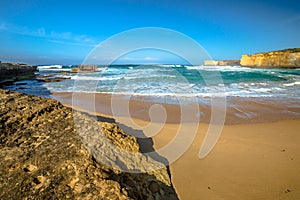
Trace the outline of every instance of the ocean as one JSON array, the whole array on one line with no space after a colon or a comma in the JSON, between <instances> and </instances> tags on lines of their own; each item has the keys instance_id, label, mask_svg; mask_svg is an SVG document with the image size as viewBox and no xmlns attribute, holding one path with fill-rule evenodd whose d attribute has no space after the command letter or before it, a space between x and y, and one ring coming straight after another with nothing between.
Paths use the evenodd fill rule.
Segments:
<instances>
[{"instance_id":1,"label":"ocean","mask_svg":"<svg viewBox=\"0 0 300 200\"><path fill-rule=\"evenodd\" d=\"M179 97L185 98L198 97L196 98L224 95L228 98L233 97L249 97L253 98L257 97L271 99L300 101L300 69L263 69L249 68L237 66L196 66L174 65L113 65L106 67L99 66L97 72L79 73L71 73L71 68L76 66L49 65L51 66L39 66L37 74L40 77L46 77L50 79L61 78L62 80L58 82L45 82L35 79L15 82L14 84L6 87L8 89L41 96L48 97L54 92L89 92L123 94L135 97L147 97L154 101L166 103L176 103L173 99Z\"/></svg>"}]
</instances>

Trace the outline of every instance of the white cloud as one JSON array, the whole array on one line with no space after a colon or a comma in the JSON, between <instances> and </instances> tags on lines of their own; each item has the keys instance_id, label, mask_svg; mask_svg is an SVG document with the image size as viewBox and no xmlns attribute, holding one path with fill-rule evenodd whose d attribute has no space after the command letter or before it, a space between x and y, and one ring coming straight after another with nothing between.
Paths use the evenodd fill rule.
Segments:
<instances>
[{"instance_id":1,"label":"white cloud","mask_svg":"<svg viewBox=\"0 0 300 200\"><path fill-rule=\"evenodd\" d=\"M38 31L38 35L42 36L43 38L46 34L45 29L43 28L39 28Z\"/></svg>"},{"instance_id":2,"label":"white cloud","mask_svg":"<svg viewBox=\"0 0 300 200\"><path fill-rule=\"evenodd\" d=\"M96 47L96 45L94 44L83 43L81 42L82 43L78 42L71 42L59 40L54 40L50 39L47 41L54 43L68 45L81 46L85 46Z\"/></svg>"},{"instance_id":3,"label":"white cloud","mask_svg":"<svg viewBox=\"0 0 300 200\"><path fill-rule=\"evenodd\" d=\"M130 61L158 61L161 59L154 57L122 57L118 59L121 59L119 60Z\"/></svg>"},{"instance_id":4,"label":"white cloud","mask_svg":"<svg viewBox=\"0 0 300 200\"><path fill-rule=\"evenodd\" d=\"M40 27L35 29L29 29L28 27L24 26L20 26L12 24L1 22L0 25L0 30L17 34L30 36L46 38L47 39L51 42L74 45L91 46L95 46L96 42L94 38L88 36L83 34L74 34L70 32L58 32L53 30L49 31L46 31L44 27Z\"/></svg>"},{"instance_id":5,"label":"white cloud","mask_svg":"<svg viewBox=\"0 0 300 200\"><path fill-rule=\"evenodd\" d=\"M150 57L145 57L144 60L149 61L158 61L159 59L158 58Z\"/></svg>"}]
</instances>

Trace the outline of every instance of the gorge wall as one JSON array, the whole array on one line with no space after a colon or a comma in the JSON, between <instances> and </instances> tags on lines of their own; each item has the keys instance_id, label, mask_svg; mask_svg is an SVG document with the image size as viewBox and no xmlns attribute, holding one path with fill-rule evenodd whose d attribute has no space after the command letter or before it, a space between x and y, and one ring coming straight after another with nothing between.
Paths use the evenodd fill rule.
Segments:
<instances>
[{"instance_id":1,"label":"gorge wall","mask_svg":"<svg viewBox=\"0 0 300 200\"><path fill-rule=\"evenodd\" d=\"M276 51L261 53L259 53L251 55L244 55L242 56L240 64L243 66L248 67L267 67L274 68L272 67L287 68L296 68L300 67L300 48L296 48L292 49L288 49Z\"/></svg>"}]
</instances>

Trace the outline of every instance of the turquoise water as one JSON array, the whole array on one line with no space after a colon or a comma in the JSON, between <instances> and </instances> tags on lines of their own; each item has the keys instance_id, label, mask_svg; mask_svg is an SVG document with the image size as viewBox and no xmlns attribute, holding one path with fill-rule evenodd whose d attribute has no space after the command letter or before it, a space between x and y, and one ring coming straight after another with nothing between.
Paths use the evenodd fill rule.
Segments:
<instances>
[{"instance_id":1,"label":"turquoise water","mask_svg":"<svg viewBox=\"0 0 300 200\"><path fill-rule=\"evenodd\" d=\"M146 65L142 66L134 65L114 65L107 67L99 67L97 72L89 73L71 73L71 66L57 66L50 66L40 67L39 75L44 76L54 76L68 78L60 82L27 82L28 84L22 86L22 90L15 85L10 89L29 91L33 90L36 94L39 86L45 88L50 92L90 92L126 94L137 96L149 96L160 97L164 96L171 97L175 96L190 97L209 97L213 95L217 95L224 94L228 97L256 97L285 98L297 100L300 99L300 69L257 69L234 66L195 66L173 65ZM40 88L40 92L44 91Z\"/></svg>"}]
</instances>

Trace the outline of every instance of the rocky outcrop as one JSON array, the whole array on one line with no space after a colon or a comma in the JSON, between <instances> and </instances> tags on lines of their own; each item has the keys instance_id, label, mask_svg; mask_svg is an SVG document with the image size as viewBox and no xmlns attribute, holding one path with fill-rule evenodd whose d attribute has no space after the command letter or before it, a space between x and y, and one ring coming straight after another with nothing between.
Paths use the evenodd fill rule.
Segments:
<instances>
[{"instance_id":1,"label":"rocky outcrop","mask_svg":"<svg viewBox=\"0 0 300 200\"><path fill-rule=\"evenodd\" d=\"M98 67L97 65L78 65L78 66L77 68L73 68L72 67L71 72L75 73L80 72L93 72L97 71Z\"/></svg>"},{"instance_id":2,"label":"rocky outcrop","mask_svg":"<svg viewBox=\"0 0 300 200\"><path fill-rule=\"evenodd\" d=\"M204 66L240 66L240 60L204 60Z\"/></svg>"},{"instance_id":3,"label":"rocky outcrop","mask_svg":"<svg viewBox=\"0 0 300 200\"><path fill-rule=\"evenodd\" d=\"M160 163L141 153L141 147L138 143L137 138L127 134L114 123L99 121L94 117L84 113L73 111L57 101L0 89L1 100L0 105L0 199L120 199L178 199L172 186L167 169ZM120 169L130 169L135 166L133 162L137 162L142 166L152 166L154 170L137 173L124 172ZM128 156L124 158L117 153L121 150L134 153L134 157ZM110 161L114 166L101 159L114 157ZM119 147L113 150L111 146ZM161 166L159 169L154 166Z\"/></svg>"},{"instance_id":4,"label":"rocky outcrop","mask_svg":"<svg viewBox=\"0 0 300 200\"><path fill-rule=\"evenodd\" d=\"M204 66L216 66L218 63L218 61L214 60L204 60Z\"/></svg>"},{"instance_id":5,"label":"rocky outcrop","mask_svg":"<svg viewBox=\"0 0 300 200\"><path fill-rule=\"evenodd\" d=\"M58 75L56 74L49 74L51 75L38 76L34 77L37 78L35 79L41 82L59 82L67 79L71 79L71 77L56 76Z\"/></svg>"},{"instance_id":6,"label":"rocky outcrop","mask_svg":"<svg viewBox=\"0 0 300 200\"><path fill-rule=\"evenodd\" d=\"M220 66L240 66L240 60L219 60L217 65Z\"/></svg>"},{"instance_id":7,"label":"rocky outcrop","mask_svg":"<svg viewBox=\"0 0 300 200\"><path fill-rule=\"evenodd\" d=\"M300 48L295 48L293 49L288 49L282 50L263 53L259 53L251 55L243 55L241 59L241 65L247 67L267 67L274 68L272 67L289 68L296 68L300 67Z\"/></svg>"},{"instance_id":8,"label":"rocky outcrop","mask_svg":"<svg viewBox=\"0 0 300 200\"><path fill-rule=\"evenodd\" d=\"M0 63L0 84L3 84L9 82L13 82L13 81L25 79L30 78L34 76L34 72L37 71L36 67L34 66L29 66L25 64L11 63Z\"/></svg>"}]
</instances>

